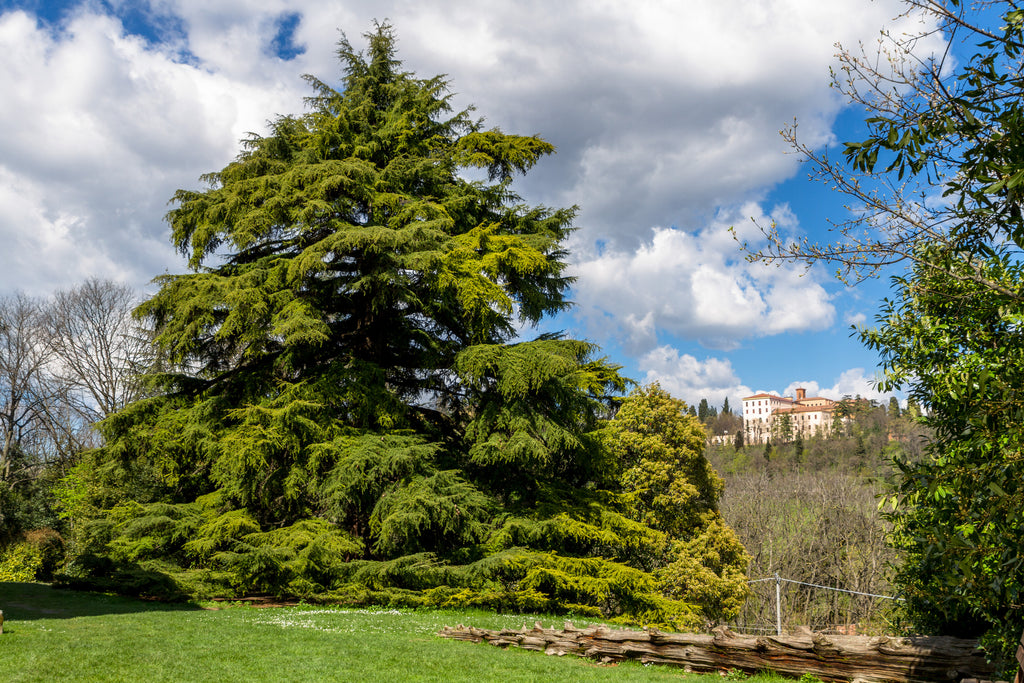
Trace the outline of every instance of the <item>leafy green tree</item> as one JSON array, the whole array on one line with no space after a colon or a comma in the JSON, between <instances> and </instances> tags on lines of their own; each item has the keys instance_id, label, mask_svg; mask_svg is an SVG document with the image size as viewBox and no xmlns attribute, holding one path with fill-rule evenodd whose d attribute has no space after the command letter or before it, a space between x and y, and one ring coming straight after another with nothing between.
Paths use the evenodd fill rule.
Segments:
<instances>
[{"instance_id":1,"label":"leafy green tree","mask_svg":"<svg viewBox=\"0 0 1024 683\"><path fill-rule=\"evenodd\" d=\"M852 404L848 397L844 397L844 399L837 402L833 405L831 426L830 427L830 435L835 437L848 435L849 430L848 428L853 416Z\"/></svg>"},{"instance_id":2,"label":"leafy green tree","mask_svg":"<svg viewBox=\"0 0 1024 683\"><path fill-rule=\"evenodd\" d=\"M277 118L269 135L250 137L235 162L207 176L207 189L177 191L169 218L174 244L188 257L191 273L158 277L159 292L138 310L152 322L166 371L151 380L160 391L108 417L100 426L108 445L91 453L60 490L65 513L76 521L79 572L95 566L124 577L167 570L194 592L260 591L409 604L470 604L578 611L650 623L693 626L700 616L684 590L655 571L671 563L666 532L637 519L600 429L627 382L586 343L547 335L512 343L519 329L567 307L564 241L575 211L524 205L512 188L512 179L554 150L544 140L487 129L467 111L451 112L445 80L402 72L389 26L370 32L366 57L342 39L338 53L346 74L338 91L312 76L309 114ZM474 168L485 170L488 181L467 179Z\"/></svg>"},{"instance_id":3,"label":"leafy green tree","mask_svg":"<svg viewBox=\"0 0 1024 683\"><path fill-rule=\"evenodd\" d=\"M706 398L702 398L698 405L697 412L697 416L701 423L706 424L713 418L717 416L717 411L711 406Z\"/></svg>"},{"instance_id":4,"label":"leafy green tree","mask_svg":"<svg viewBox=\"0 0 1024 683\"><path fill-rule=\"evenodd\" d=\"M734 434L736 430L743 428L743 421L741 417L730 412L722 412L715 416L711 417L705 426L708 435L716 441L722 441Z\"/></svg>"},{"instance_id":5,"label":"leafy green tree","mask_svg":"<svg viewBox=\"0 0 1024 683\"><path fill-rule=\"evenodd\" d=\"M793 438L794 427L792 417L790 413L786 412L779 414L773 415L772 426L773 435L779 443L789 443Z\"/></svg>"},{"instance_id":6,"label":"leafy green tree","mask_svg":"<svg viewBox=\"0 0 1024 683\"><path fill-rule=\"evenodd\" d=\"M668 535L668 563L658 570L665 590L673 596L700 606L706 618L714 620L735 616L747 595L746 570L749 559L733 531L722 521L718 507L723 482L704 456L705 434L699 419L687 415L685 403L672 397L655 383L635 390L625 399L615 417L606 427L606 441L622 472L621 480L629 517Z\"/></svg>"},{"instance_id":7,"label":"leafy green tree","mask_svg":"<svg viewBox=\"0 0 1024 683\"><path fill-rule=\"evenodd\" d=\"M1020 318L1024 297L1021 251L1024 247L1024 212L1020 209L1024 179L1024 65L1024 9L1007 1L969 5L961 0L907 0L907 12L922 12L926 21L933 20L951 41L974 51L968 59L951 60L956 50L945 50L930 58L913 53L915 42L900 34L882 41L885 56L843 51L837 86L869 110L866 138L846 143L841 163L797 143L794 128L787 136L813 162L820 177L859 204L851 220L839 226L840 240L830 245L788 244L769 228L772 246L754 258L827 260L848 281L870 276L895 263L908 269L894 280L895 297L883 305L877 328L863 332L864 340L883 355L887 375L885 389L908 388L908 413L915 417L922 407L935 436L923 461L903 464L895 499L896 542L907 554L897 579L909 598L910 616L924 628L984 634L989 649L1010 661L1024 622L1021 595L1019 468L1020 380Z\"/></svg>"},{"instance_id":8,"label":"leafy green tree","mask_svg":"<svg viewBox=\"0 0 1024 683\"><path fill-rule=\"evenodd\" d=\"M891 501L896 545L906 554L895 579L907 596L912 616L925 628L967 636L985 635L990 649L1010 657L1024 624L1024 562L1018 550L1024 542L1024 464L1020 456L1024 438L1020 420L1024 415L1024 356L1019 321L1024 319L1024 305L1014 298L998 294L982 283L968 282L920 267L907 277L895 279L896 293L878 318L886 323L862 334L869 345L883 354L888 387L909 386L911 399L929 407L925 423L936 432L925 459L902 463L899 484ZM990 263L985 277L1019 281L1024 275L1020 261L1001 258Z\"/></svg>"},{"instance_id":9,"label":"leafy green tree","mask_svg":"<svg viewBox=\"0 0 1024 683\"><path fill-rule=\"evenodd\" d=\"M899 402L895 396L890 398L890 399L887 411L889 419L895 419L900 417L901 413L900 409Z\"/></svg>"},{"instance_id":10,"label":"leafy green tree","mask_svg":"<svg viewBox=\"0 0 1024 683\"><path fill-rule=\"evenodd\" d=\"M917 401L912 398L908 398L907 407L905 414L912 418L916 418L921 417L922 413L920 406Z\"/></svg>"},{"instance_id":11,"label":"leafy green tree","mask_svg":"<svg viewBox=\"0 0 1024 683\"><path fill-rule=\"evenodd\" d=\"M721 410L721 414L727 415L732 413L729 403L728 396L724 400L723 405Z\"/></svg>"}]
</instances>

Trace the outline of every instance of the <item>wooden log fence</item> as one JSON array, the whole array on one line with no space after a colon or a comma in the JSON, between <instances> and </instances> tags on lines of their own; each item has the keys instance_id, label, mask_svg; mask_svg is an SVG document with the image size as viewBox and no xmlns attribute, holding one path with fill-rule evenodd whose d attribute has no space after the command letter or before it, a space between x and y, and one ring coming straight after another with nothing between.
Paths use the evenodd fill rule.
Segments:
<instances>
[{"instance_id":1,"label":"wooden log fence","mask_svg":"<svg viewBox=\"0 0 1024 683\"><path fill-rule=\"evenodd\" d=\"M990 678L992 671L976 641L943 637L828 636L807 631L783 636L743 636L721 626L709 634L667 633L652 628L643 631L614 630L599 626L580 629L567 622L562 630L545 629L538 623L532 628L489 630L460 625L454 628L445 626L438 635L448 638L539 651L551 655L572 654L608 663L629 659L680 667L690 672L719 672L734 669L754 674L769 669L777 673L798 678L806 672L828 682L887 683L936 683L944 681L978 681Z\"/></svg>"}]
</instances>

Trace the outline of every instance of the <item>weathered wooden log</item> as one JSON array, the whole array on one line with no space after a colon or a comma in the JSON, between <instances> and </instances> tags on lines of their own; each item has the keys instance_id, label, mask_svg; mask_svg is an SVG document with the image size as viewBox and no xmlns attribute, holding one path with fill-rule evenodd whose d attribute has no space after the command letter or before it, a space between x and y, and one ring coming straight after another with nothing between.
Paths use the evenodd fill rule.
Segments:
<instances>
[{"instance_id":1,"label":"weathered wooden log","mask_svg":"<svg viewBox=\"0 0 1024 683\"><path fill-rule=\"evenodd\" d=\"M567 621L563 630L545 629L538 622L532 628L489 630L463 626L445 627L438 634L444 637L540 651L555 655L573 654L607 662L629 659L681 667L693 673L734 669L753 673L767 669L796 677L809 673L825 681L876 683L931 683L990 678L992 671L976 641L944 637L828 636L806 632L783 636L743 636L721 626L711 634L665 633L653 628L642 631L612 630L601 626L578 629Z\"/></svg>"}]
</instances>

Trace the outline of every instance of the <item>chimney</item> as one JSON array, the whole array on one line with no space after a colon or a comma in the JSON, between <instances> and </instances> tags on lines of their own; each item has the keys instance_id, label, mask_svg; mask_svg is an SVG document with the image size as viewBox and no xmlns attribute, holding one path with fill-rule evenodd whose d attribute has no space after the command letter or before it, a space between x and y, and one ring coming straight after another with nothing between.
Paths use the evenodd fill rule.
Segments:
<instances>
[{"instance_id":1,"label":"chimney","mask_svg":"<svg viewBox=\"0 0 1024 683\"><path fill-rule=\"evenodd\" d=\"M797 388L796 393L797 401L803 401L806 397L806 392L805 388Z\"/></svg>"}]
</instances>

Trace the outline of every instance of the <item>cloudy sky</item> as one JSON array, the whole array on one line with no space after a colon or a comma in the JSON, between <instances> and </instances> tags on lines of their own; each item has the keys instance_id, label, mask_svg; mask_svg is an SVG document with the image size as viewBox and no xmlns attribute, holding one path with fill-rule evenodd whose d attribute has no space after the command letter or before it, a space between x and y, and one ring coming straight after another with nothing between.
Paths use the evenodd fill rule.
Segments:
<instances>
[{"instance_id":1,"label":"cloudy sky","mask_svg":"<svg viewBox=\"0 0 1024 683\"><path fill-rule=\"evenodd\" d=\"M850 336L850 324L873 319L884 281L846 290L821 270L753 265L744 261L735 237L757 244L760 225L774 221L790 235L823 236L826 218L843 219L843 199L806 180L806 171L780 138L778 130L797 120L803 141L819 148L855 136L861 113L846 106L829 86L836 46L875 42L881 29L918 32L923 28L890 0L559 0L334 0L184 0L59 2L0 0L0 240L0 295L20 290L42 296L92 276L126 281L144 291L153 276L185 269L162 218L175 189L199 187L198 175L221 168L238 153L238 140L277 114L300 113L308 90L299 75L309 73L336 84L341 74L334 52L341 30L358 46L376 18L394 24L403 65L422 76L448 74L457 106L475 105L488 124L513 133L541 135L559 149L516 186L530 203L580 206L573 249L575 311L545 325L594 340L637 381L656 381L691 403L707 397L715 406L761 390L792 395L795 386L835 398L847 393L874 396L875 357Z\"/></svg>"}]
</instances>

